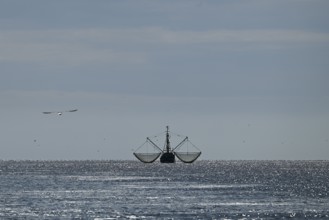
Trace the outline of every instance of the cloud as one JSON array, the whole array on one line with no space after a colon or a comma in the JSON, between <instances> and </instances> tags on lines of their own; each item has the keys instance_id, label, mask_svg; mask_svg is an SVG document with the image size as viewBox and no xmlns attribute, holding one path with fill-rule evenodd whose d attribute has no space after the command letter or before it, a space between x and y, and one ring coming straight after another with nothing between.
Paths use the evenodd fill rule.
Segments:
<instances>
[{"instance_id":1,"label":"cloud","mask_svg":"<svg viewBox=\"0 0 329 220\"><path fill-rule=\"evenodd\" d=\"M154 48L165 47L169 45L190 46L196 44L207 44L211 45L224 44L231 44L232 48L238 44L255 44L267 48L273 46L301 44L305 45L323 43L329 43L329 34L325 33L296 30L212 30L204 31L172 30L156 27L150 27L148 28L106 29L87 29L39 30L12 30L2 31L0 35L0 62L43 62L59 64L66 64L77 65L90 62L97 63L118 63L133 64L146 63L148 54L144 49L149 47Z\"/></svg>"},{"instance_id":2,"label":"cloud","mask_svg":"<svg viewBox=\"0 0 329 220\"><path fill-rule=\"evenodd\" d=\"M90 30L81 30L77 31L71 30L47 31L39 31L5 31L0 36L0 61L11 62L46 62L44 63L79 65L85 63L130 63L134 64L144 62L143 54L142 52L136 53L132 51L126 51L113 49L103 44L109 42L99 42L98 37L88 33ZM79 37L80 35L84 37Z\"/></svg>"},{"instance_id":3,"label":"cloud","mask_svg":"<svg viewBox=\"0 0 329 220\"><path fill-rule=\"evenodd\" d=\"M174 31L166 30L158 28L148 29L144 32L153 37L154 41L165 43L181 43L185 44L202 43L329 43L329 33L323 33L309 32L294 30L296 31L284 30L221 30L199 31Z\"/></svg>"},{"instance_id":4,"label":"cloud","mask_svg":"<svg viewBox=\"0 0 329 220\"><path fill-rule=\"evenodd\" d=\"M25 43L17 42L0 46L1 50L0 54L0 61L8 61L13 62L17 61L26 62L42 62L58 64L62 64L79 65L87 62L108 63L122 63L126 62L131 63L143 63L143 55L130 52L117 51L106 48L105 49L92 47L92 46L77 44L73 45L65 42L57 42L41 43L33 42Z\"/></svg>"}]
</instances>

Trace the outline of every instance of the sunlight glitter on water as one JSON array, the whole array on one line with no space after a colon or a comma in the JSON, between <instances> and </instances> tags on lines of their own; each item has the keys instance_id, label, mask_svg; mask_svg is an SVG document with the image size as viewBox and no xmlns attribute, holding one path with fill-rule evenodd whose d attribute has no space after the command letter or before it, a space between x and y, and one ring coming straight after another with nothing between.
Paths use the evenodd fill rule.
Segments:
<instances>
[{"instance_id":1,"label":"sunlight glitter on water","mask_svg":"<svg viewBox=\"0 0 329 220\"><path fill-rule=\"evenodd\" d=\"M250 161L219 161L215 162L201 161L192 165L180 164L165 165L161 164L147 165L130 161L69 161L65 162L11 161L0 161L0 218L7 219L70 219L74 218L83 219L152 219L156 218L167 219L248 219L305 218L310 219L327 218L329 214L328 208L329 200L328 191L329 169L329 163L304 162Z\"/></svg>"}]
</instances>

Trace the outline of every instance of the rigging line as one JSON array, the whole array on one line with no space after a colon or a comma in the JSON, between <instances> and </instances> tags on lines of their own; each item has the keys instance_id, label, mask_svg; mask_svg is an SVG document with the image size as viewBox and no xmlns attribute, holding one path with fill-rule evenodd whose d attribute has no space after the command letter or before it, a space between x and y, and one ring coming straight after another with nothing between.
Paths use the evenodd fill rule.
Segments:
<instances>
[{"instance_id":1,"label":"rigging line","mask_svg":"<svg viewBox=\"0 0 329 220\"><path fill-rule=\"evenodd\" d=\"M188 137L185 137L183 141L181 141L174 149L173 147L173 151L177 149L181 146L187 141L188 141Z\"/></svg>"},{"instance_id":2,"label":"rigging line","mask_svg":"<svg viewBox=\"0 0 329 220\"><path fill-rule=\"evenodd\" d=\"M143 146L147 143L147 139L143 144L138 147L134 152L136 152Z\"/></svg>"},{"instance_id":3,"label":"rigging line","mask_svg":"<svg viewBox=\"0 0 329 220\"><path fill-rule=\"evenodd\" d=\"M161 133L150 136L148 137L150 138L154 138L163 134L167 132L161 132Z\"/></svg>"},{"instance_id":4,"label":"rigging line","mask_svg":"<svg viewBox=\"0 0 329 220\"><path fill-rule=\"evenodd\" d=\"M168 132L175 135L179 137L183 137L183 138L187 137L187 136L179 134L172 132Z\"/></svg>"},{"instance_id":5,"label":"rigging line","mask_svg":"<svg viewBox=\"0 0 329 220\"><path fill-rule=\"evenodd\" d=\"M159 150L161 151L159 152L164 152L160 149L162 148L160 148L149 138L147 138L147 141L151 143L153 146Z\"/></svg>"},{"instance_id":6,"label":"rigging line","mask_svg":"<svg viewBox=\"0 0 329 220\"><path fill-rule=\"evenodd\" d=\"M192 141L187 140L191 145L201 152L201 150L191 142Z\"/></svg>"}]
</instances>

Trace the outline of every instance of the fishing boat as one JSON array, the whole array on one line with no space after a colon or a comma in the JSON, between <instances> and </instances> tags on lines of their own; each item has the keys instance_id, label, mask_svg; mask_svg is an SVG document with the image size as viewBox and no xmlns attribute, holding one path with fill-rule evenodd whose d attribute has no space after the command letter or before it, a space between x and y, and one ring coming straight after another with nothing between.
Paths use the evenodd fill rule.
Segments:
<instances>
[{"instance_id":1,"label":"fishing boat","mask_svg":"<svg viewBox=\"0 0 329 220\"><path fill-rule=\"evenodd\" d=\"M160 163L176 163L176 157L181 161L185 163L192 163L197 160L197 158L201 155L201 151L194 145L190 142L187 136L184 136L170 132L169 131L169 126L166 126L164 145L163 149L158 146L161 141L160 135L163 135L163 133L151 137L147 137L145 142L133 153L136 158L142 162L147 163L152 163L160 157ZM171 140L174 135L178 144L175 147L171 148ZM191 151L189 150L194 149Z\"/></svg>"}]
</instances>

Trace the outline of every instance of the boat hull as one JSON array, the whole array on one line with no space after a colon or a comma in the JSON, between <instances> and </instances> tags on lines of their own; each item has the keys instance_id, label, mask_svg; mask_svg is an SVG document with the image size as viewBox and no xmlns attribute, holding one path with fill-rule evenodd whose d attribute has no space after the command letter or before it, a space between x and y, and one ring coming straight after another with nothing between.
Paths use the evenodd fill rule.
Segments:
<instances>
[{"instance_id":1,"label":"boat hull","mask_svg":"<svg viewBox=\"0 0 329 220\"><path fill-rule=\"evenodd\" d=\"M169 152L169 153L167 152L165 153L163 153L160 158L160 162L163 163L175 163L175 157L174 153Z\"/></svg>"}]
</instances>

